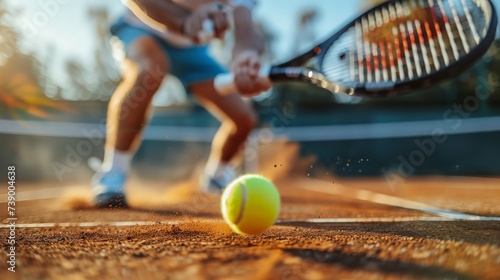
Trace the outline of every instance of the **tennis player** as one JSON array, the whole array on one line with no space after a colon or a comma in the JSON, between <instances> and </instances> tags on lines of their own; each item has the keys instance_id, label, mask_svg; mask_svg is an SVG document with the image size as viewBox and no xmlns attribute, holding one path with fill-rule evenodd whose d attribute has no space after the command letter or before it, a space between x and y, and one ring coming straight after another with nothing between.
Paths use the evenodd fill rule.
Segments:
<instances>
[{"instance_id":1,"label":"tennis player","mask_svg":"<svg viewBox=\"0 0 500 280\"><path fill-rule=\"evenodd\" d=\"M153 97L167 74L172 74L178 78L189 92L193 93L204 107L220 120L221 124L213 140L210 155L200 182L203 191L220 193L229 181L236 177L230 162L239 151L256 123L256 115L251 106L243 100L242 96L255 94L269 89L272 85L265 80L258 78L260 55L263 50L263 39L252 24L252 10L255 5L255 0L235 0L221 1L197 0L129 0L124 3L127 7L127 11L111 28L111 33L121 41L125 49L126 59L123 69L123 80L112 96L108 106L107 119L107 134L103 164L92 180L95 205L99 207L126 207L124 188L134 154L141 142L141 132L147 124L149 108ZM213 24L214 38L222 38L232 23L235 39L230 69L235 75L235 82L239 92L227 95L219 95L213 87L213 80L216 75L227 71L209 55L207 46L200 35L207 34L202 25L208 18Z\"/></svg>"}]
</instances>

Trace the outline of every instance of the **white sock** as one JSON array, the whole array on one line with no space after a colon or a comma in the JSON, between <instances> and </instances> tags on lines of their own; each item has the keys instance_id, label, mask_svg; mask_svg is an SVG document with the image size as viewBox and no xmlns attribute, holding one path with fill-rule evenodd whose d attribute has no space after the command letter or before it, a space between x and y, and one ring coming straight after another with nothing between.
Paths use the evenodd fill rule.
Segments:
<instances>
[{"instance_id":1,"label":"white sock","mask_svg":"<svg viewBox=\"0 0 500 280\"><path fill-rule=\"evenodd\" d=\"M207 175L212 177L223 172L224 172L225 169L231 166L227 163L219 162L208 162L205 168L205 175Z\"/></svg>"},{"instance_id":2,"label":"white sock","mask_svg":"<svg viewBox=\"0 0 500 280\"><path fill-rule=\"evenodd\" d=\"M134 154L133 152L125 151L120 151L113 148L106 148L103 163L101 167L101 171L106 172L113 171L117 171L123 173L128 173L130 169L131 162Z\"/></svg>"}]
</instances>

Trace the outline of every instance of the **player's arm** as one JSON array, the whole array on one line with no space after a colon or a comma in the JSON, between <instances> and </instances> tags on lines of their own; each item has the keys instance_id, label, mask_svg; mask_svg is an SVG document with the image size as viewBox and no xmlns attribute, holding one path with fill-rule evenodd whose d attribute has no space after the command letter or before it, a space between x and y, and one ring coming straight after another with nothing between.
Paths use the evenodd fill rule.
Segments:
<instances>
[{"instance_id":1,"label":"player's arm","mask_svg":"<svg viewBox=\"0 0 500 280\"><path fill-rule=\"evenodd\" d=\"M252 51L261 54L264 49L264 42L263 38L259 32L255 29L252 18L252 14L250 10L245 7L242 6L234 8L233 14L234 20L235 44L233 54L234 55L244 51Z\"/></svg>"},{"instance_id":2,"label":"player's arm","mask_svg":"<svg viewBox=\"0 0 500 280\"><path fill-rule=\"evenodd\" d=\"M269 89L271 85L267 80L259 79L258 75L261 64L260 63L260 56L264 49L264 38L255 28L253 23L251 10L243 6L238 6L233 9L235 45L233 51L233 57L231 65L232 72L235 74L235 83L241 94L248 95L253 95Z\"/></svg>"},{"instance_id":3,"label":"player's arm","mask_svg":"<svg viewBox=\"0 0 500 280\"><path fill-rule=\"evenodd\" d=\"M183 24L190 13L189 11L169 0L127 0L126 4L134 14L147 24L158 30L163 31L167 30L182 34L183 32L182 28Z\"/></svg>"},{"instance_id":4,"label":"player's arm","mask_svg":"<svg viewBox=\"0 0 500 280\"><path fill-rule=\"evenodd\" d=\"M128 0L127 5L141 20L150 26L160 31L171 31L188 37L194 41L199 40L198 36L203 29L203 22L208 19L214 22L215 36L220 37L228 28L228 23L227 16L222 7L216 3L209 3L193 11L190 11L170 0Z\"/></svg>"}]
</instances>

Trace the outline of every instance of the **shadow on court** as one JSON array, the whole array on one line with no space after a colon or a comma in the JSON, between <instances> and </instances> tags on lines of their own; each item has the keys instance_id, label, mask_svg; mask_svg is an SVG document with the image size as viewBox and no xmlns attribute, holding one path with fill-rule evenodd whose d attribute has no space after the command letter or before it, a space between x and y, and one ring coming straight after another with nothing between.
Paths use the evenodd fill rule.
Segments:
<instances>
[{"instance_id":1,"label":"shadow on court","mask_svg":"<svg viewBox=\"0 0 500 280\"><path fill-rule=\"evenodd\" d=\"M400 277L409 276L428 279L473 279L473 277L450 270L439 267L415 264L399 260L384 260L375 256L367 256L366 254L350 253L346 253L341 250L328 251L304 249L285 249L284 251L309 262L333 265L358 271L375 271Z\"/></svg>"},{"instance_id":2,"label":"shadow on court","mask_svg":"<svg viewBox=\"0 0 500 280\"><path fill-rule=\"evenodd\" d=\"M311 229L315 229L341 231L347 231L353 234L363 235L368 233L386 236L405 236L420 239L459 242L480 245L500 246L500 223L496 221L444 221L440 222L412 221L414 222L372 223L340 223L336 224L330 223L285 223L280 225L288 226L301 227Z\"/></svg>"}]
</instances>

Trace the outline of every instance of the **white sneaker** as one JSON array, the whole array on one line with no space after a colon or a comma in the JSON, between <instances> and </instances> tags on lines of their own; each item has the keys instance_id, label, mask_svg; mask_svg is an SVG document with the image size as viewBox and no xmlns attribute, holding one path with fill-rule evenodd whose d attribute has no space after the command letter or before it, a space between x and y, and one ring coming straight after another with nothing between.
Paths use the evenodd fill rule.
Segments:
<instances>
[{"instance_id":1,"label":"white sneaker","mask_svg":"<svg viewBox=\"0 0 500 280\"><path fill-rule=\"evenodd\" d=\"M216 173L216 174L212 176L205 174L200 178L200 182L201 188L203 192L216 194L220 195L229 183L236 178L236 173L233 167L227 167L220 171Z\"/></svg>"}]
</instances>

